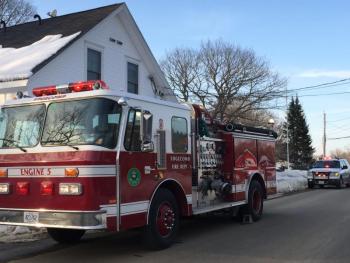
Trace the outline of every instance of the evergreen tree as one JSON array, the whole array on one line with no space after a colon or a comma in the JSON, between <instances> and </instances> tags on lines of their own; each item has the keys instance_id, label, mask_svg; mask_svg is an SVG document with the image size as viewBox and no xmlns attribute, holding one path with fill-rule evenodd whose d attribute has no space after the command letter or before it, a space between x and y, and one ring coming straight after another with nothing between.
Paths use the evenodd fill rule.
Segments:
<instances>
[{"instance_id":1,"label":"evergreen tree","mask_svg":"<svg viewBox=\"0 0 350 263\"><path fill-rule=\"evenodd\" d=\"M295 99L293 97L289 105L287 118L289 131L289 137L290 161L294 168L305 169L312 162L313 158L314 149L312 146L312 141L311 137L309 133L309 128L306 122L305 116L301 105L297 96Z\"/></svg>"}]
</instances>

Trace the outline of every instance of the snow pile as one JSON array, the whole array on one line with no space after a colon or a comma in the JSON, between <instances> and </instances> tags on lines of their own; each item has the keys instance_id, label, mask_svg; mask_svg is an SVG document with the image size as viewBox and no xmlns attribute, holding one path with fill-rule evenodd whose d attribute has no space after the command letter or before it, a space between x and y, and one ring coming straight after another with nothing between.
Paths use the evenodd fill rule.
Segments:
<instances>
[{"instance_id":1,"label":"snow pile","mask_svg":"<svg viewBox=\"0 0 350 263\"><path fill-rule=\"evenodd\" d=\"M32 69L53 55L57 53L60 49L66 45L80 34L79 32L72 35L64 37L63 38L61 34L57 35L50 35L46 36L40 40L28 46L16 49L17 48L2 48L0 45L0 81L9 81L29 78L32 74Z\"/></svg>"},{"instance_id":2,"label":"snow pile","mask_svg":"<svg viewBox=\"0 0 350 263\"><path fill-rule=\"evenodd\" d=\"M0 225L0 243L19 242L25 242L37 240L42 238L46 236L46 230L44 229L37 229L24 227L14 226L6 226Z\"/></svg>"},{"instance_id":3,"label":"snow pile","mask_svg":"<svg viewBox=\"0 0 350 263\"><path fill-rule=\"evenodd\" d=\"M281 193L285 193L303 190L307 188L307 171L303 170L286 170L283 172L277 172L277 192Z\"/></svg>"}]
</instances>

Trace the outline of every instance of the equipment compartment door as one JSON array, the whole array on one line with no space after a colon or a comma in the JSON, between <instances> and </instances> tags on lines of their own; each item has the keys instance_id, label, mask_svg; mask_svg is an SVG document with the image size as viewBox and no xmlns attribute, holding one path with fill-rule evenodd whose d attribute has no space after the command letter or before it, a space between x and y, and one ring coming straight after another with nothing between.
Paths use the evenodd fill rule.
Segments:
<instances>
[{"instance_id":1,"label":"equipment compartment door","mask_svg":"<svg viewBox=\"0 0 350 263\"><path fill-rule=\"evenodd\" d=\"M265 180L267 192L268 196L270 194L275 194L276 192L276 179L275 158L275 142L273 141L262 140L258 140L258 150L259 168L265 175Z\"/></svg>"}]
</instances>

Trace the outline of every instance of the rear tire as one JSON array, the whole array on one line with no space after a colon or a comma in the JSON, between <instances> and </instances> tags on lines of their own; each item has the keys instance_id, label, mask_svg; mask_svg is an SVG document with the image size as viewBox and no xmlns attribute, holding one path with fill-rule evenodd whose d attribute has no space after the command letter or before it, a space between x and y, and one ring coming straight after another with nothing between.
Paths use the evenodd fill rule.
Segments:
<instances>
[{"instance_id":1,"label":"rear tire","mask_svg":"<svg viewBox=\"0 0 350 263\"><path fill-rule=\"evenodd\" d=\"M149 222L145 229L145 241L147 247L153 250L158 250L168 248L174 242L178 232L180 219L179 218L179 210L177 202L175 197L172 192L167 189L161 188L157 192L153 199L150 207L149 216Z\"/></svg>"},{"instance_id":2,"label":"rear tire","mask_svg":"<svg viewBox=\"0 0 350 263\"><path fill-rule=\"evenodd\" d=\"M248 198L248 204L241 207L240 212L240 218L243 218L245 214L246 215L251 215L252 218L254 222L255 222L261 219L263 212L263 199L264 199L262 186L261 185L257 180L253 180L250 185L249 189Z\"/></svg>"},{"instance_id":3,"label":"rear tire","mask_svg":"<svg viewBox=\"0 0 350 263\"><path fill-rule=\"evenodd\" d=\"M314 183L312 182L308 182L308 187L309 189L313 189L314 187Z\"/></svg>"},{"instance_id":4,"label":"rear tire","mask_svg":"<svg viewBox=\"0 0 350 263\"><path fill-rule=\"evenodd\" d=\"M75 243L79 241L85 233L85 230L64 229L52 228L48 228L47 231L50 237L56 241L56 242L64 244Z\"/></svg>"}]
</instances>

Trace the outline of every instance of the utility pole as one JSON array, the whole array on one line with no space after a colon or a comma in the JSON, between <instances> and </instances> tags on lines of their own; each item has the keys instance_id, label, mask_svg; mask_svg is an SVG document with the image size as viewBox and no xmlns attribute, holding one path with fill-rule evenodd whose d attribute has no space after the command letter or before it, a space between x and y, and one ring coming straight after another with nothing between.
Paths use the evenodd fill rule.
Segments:
<instances>
[{"instance_id":1,"label":"utility pole","mask_svg":"<svg viewBox=\"0 0 350 263\"><path fill-rule=\"evenodd\" d=\"M287 167L288 171L290 169L289 154L289 131L288 114L288 89L286 84L286 137L287 135L286 142L286 151L287 157L286 155L287 159Z\"/></svg>"},{"instance_id":2,"label":"utility pole","mask_svg":"<svg viewBox=\"0 0 350 263\"><path fill-rule=\"evenodd\" d=\"M326 136L326 114L324 111L323 116L323 157L327 156L326 155L326 139L327 141Z\"/></svg>"}]
</instances>

